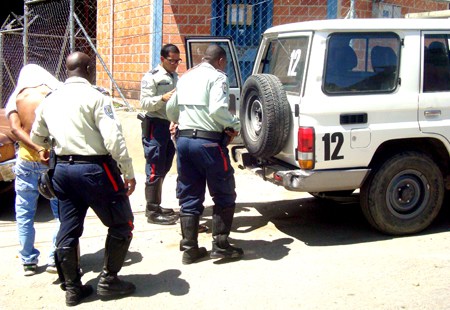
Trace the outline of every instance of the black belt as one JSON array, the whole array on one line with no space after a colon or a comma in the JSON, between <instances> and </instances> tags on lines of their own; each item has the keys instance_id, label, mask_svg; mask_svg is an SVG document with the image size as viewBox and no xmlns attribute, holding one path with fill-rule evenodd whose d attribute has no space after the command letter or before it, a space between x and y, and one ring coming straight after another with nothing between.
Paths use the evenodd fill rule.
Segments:
<instances>
[{"instance_id":1,"label":"black belt","mask_svg":"<svg viewBox=\"0 0 450 310\"><path fill-rule=\"evenodd\" d=\"M168 126L170 125L170 121L168 121L168 120L155 117L151 117L147 115L146 114L146 118L148 118L150 122L150 123L161 124L168 125Z\"/></svg>"},{"instance_id":2,"label":"black belt","mask_svg":"<svg viewBox=\"0 0 450 310\"><path fill-rule=\"evenodd\" d=\"M57 158L57 162L60 163L102 163L107 161L110 157L110 155L86 155L88 156L80 155L58 155Z\"/></svg>"},{"instance_id":3,"label":"black belt","mask_svg":"<svg viewBox=\"0 0 450 310\"><path fill-rule=\"evenodd\" d=\"M223 136L224 135L220 132L206 131L194 129L188 129L186 130L179 130L177 134L178 137L200 138L206 139L217 140L221 140Z\"/></svg>"}]
</instances>

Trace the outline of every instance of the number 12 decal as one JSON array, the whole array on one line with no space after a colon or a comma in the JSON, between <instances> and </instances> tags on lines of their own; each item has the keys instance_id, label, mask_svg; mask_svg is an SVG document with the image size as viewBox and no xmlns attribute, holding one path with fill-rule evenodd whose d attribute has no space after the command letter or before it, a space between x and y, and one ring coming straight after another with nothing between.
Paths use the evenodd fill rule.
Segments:
<instances>
[{"instance_id":1,"label":"number 12 decal","mask_svg":"<svg viewBox=\"0 0 450 310\"><path fill-rule=\"evenodd\" d=\"M291 52L289 65L288 69L287 76L296 76L297 74L296 69L298 64L300 60L301 55L301 51L300 49L296 49Z\"/></svg>"},{"instance_id":2,"label":"number 12 decal","mask_svg":"<svg viewBox=\"0 0 450 310\"><path fill-rule=\"evenodd\" d=\"M344 159L344 156L339 154L340 151L344 141L344 137L342 133L340 132L336 132L331 134L329 133L325 134L322 139L324 143L324 159L325 161L332 160L337 160ZM331 143L336 144L336 145L330 157L331 149Z\"/></svg>"}]
</instances>

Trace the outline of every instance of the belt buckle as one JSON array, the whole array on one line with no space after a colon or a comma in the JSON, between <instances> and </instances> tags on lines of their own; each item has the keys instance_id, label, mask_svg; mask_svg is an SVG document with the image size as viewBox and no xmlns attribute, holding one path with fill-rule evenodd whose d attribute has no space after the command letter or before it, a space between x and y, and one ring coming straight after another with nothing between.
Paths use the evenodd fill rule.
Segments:
<instances>
[{"instance_id":1,"label":"belt buckle","mask_svg":"<svg viewBox=\"0 0 450 310\"><path fill-rule=\"evenodd\" d=\"M196 138L197 136L197 129L193 129L192 134L192 138Z\"/></svg>"},{"instance_id":2,"label":"belt buckle","mask_svg":"<svg viewBox=\"0 0 450 310\"><path fill-rule=\"evenodd\" d=\"M69 160L68 160L70 164L74 164L74 161L71 154L69 157Z\"/></svg>"}]
</instances>

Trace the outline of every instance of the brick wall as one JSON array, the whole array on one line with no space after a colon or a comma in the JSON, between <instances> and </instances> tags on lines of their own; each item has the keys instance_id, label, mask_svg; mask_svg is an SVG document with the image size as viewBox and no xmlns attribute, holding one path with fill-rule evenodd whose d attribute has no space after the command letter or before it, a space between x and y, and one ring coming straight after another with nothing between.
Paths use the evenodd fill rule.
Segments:
<instances>
[{"instance_id":1,"label":"brick wall","mask_svg":"<svg viewBox=\"0 0 450 310\"><path fill-rule=\"evenodd\" d=\"M277 25L295 22L319 19L325 19L327 15L327 0L274 0L273 25Z\"/></svg>"},{"instance_id":2,"label":"brick wall","mask_svg":"<svg viewBox=\"0 0 450 310\"><path fill-rule=\"evenodd\" d=\"M135 106L135 101L139 99L140 91L140 82L144 73L149 70L150 58L150 0L98 0L97 4L98 8L97 21L97 47L99 52L125 97L129 99ZM98 61L97 63L97 85L111 89L111 83L107 74ZM113 12L113 21L111 27L111 12ZM118 92L114 92L115 97L119 96Z\"/></svg>"},{"instance_id":3,"label":"brick wall","mask_svg":"<svg viewBox=\"0 0 450 310\"><path fill-rule=\"evenodd\" d=\"M154 0L98 0L97 33L97 47L106 64L111 71L115 80L130 103L137 107L140 93L140 82L144 73L151 69L150 65L151 61L150 26L152 22L151 9ZM184 47L184 37L191 35L209 35L211 20L211 0L163 0L162 35L162 44L173 43L180 48L182 60L186 59ZM273 25L317 19L325 19L327 15L327 0L274 0ZM428 0L387 0L383 2L401 6L402 16L407 13L441 10L447 9L449 4ZM372 0L355 0L356 13L358 18L367 18L372 17ZM98 62L97 69L97 84L110 89L111 85L110 79ZM337 17L344 18L350 9L351 0L338 0ZM177 70L181 74L186 71L186 63L182 62ZM113 22L111 26L111 11L113 11ZM119 97L116 91L113 96Z\"/></svg>"},{"instance_id":4,"label":"brick wall","mask_svg":"<svg viewBox=\"0 0 450 310\"><path fill-rule=\"evenodd\" d=\"M181 53L180 57L184 60L186 59L184 45L184 40L185 36L205 35L210 35L211 2L211 0L164 0L163 16L163 35L162 42L163 44L170 43L177 45L179 48ZM186 63L184 62L179 65L178 70L181 73L186 71Z\"/></svg>"}]
</instances>

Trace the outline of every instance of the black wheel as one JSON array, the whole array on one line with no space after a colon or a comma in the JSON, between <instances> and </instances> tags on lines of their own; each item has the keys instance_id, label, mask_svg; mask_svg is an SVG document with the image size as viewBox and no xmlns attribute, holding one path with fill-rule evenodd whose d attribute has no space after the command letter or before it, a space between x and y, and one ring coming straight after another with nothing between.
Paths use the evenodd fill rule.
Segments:
<instances>
[{"instance_id":1,"label":"black wheel","mask_svg":"<svg viewBox=\"0 0 450 310\"><path fill-rule=\"evenodd\" d=\"M443 202L445 191L442 173L432 159L424 154L416 152L405 152L396 155L383 163L380 167L373 170L361 189L361 204L362 210L369 223L381 232L394 235L400 235L416 233L428 227L438 214Z\"/></svg>"},{"instance_id":2,"label":"black wheel","mask_svg":"<svg viewBox=\"0 0 450 310\"><path fill-rule=\"evenodd\" d=\"M246 81L243 88L242 95L243 99L240 110L240 117L242 126L241 133L244 143L250 154L259 158L268 158L279 153L285 145L288 138L290 126L290 109L283 86L276 76L267 74L257 74L249 77Z\"/></svg>"}]
</instances>

